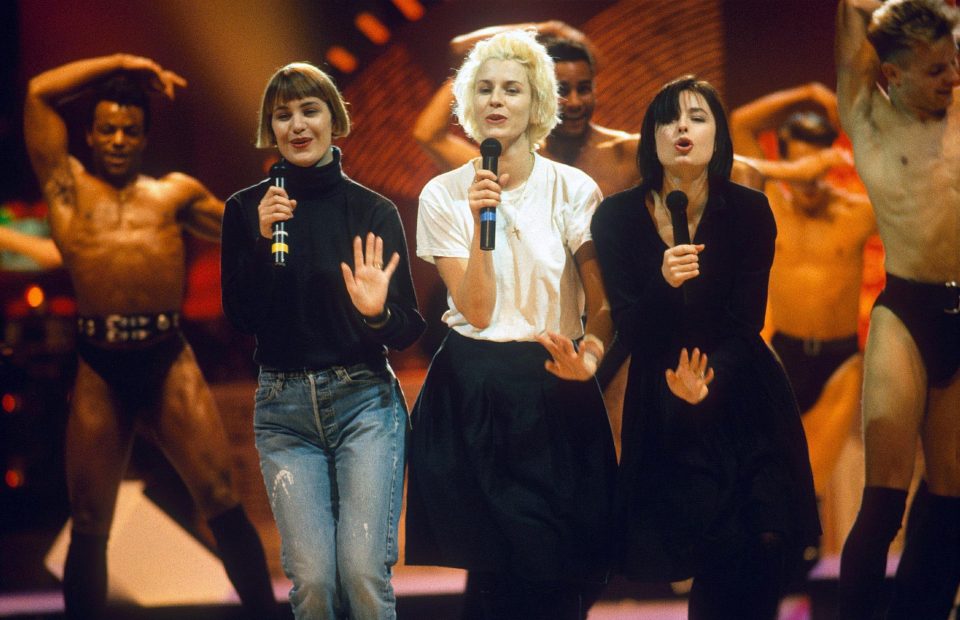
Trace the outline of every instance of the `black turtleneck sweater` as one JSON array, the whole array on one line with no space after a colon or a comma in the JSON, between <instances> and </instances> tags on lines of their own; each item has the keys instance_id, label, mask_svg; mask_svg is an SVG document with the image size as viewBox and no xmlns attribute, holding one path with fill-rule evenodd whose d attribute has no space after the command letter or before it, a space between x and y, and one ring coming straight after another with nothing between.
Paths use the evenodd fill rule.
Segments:
<instances>
[{"instance_id":1,"label":"black turtleneck sweater","mask_svg":"<svg viewBox=\"0 0 960 620\"><path fill-rule=\"evenodd\" d=\"M256 335L255 360L262 366L278 369L319 369L365 362L382 368L387 348L402 349L413 343L422 333L426 325L418 311L402 224L396 206L384 197L355 182L341 172L341 150L334 148L334 162L321 167L287 166L286 191L298 203L292 219L287 222L289 253L286 267L274 267L269 240L260 236L257 206L271 184L269 179L234 194L226 203L222 229L222 298L225 315L239 330ZM353 241L357 235L364 239L370 231L384 239L384 264L397 251L401 260L390 282L387 300L391 318L379 329L368 326L351 302L343 280L340 262L354 266Z\"/></svg>"}]
</instances>

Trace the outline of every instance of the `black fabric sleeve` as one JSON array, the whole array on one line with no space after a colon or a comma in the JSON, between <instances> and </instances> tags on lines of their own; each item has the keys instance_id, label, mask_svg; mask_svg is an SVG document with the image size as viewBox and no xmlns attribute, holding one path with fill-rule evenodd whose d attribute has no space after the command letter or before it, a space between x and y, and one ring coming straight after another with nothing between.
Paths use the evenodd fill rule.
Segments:
<instances>
[{"instance_id":1,"label":"black fabric sleeve","mask_svg":"<svg viewBox=\"0 0 960 620\"><path fill-rule=\"evenodd\" d=\"M601 203L591 222L591 230L618 338L632 351L644 350L646 356L652 350L660 350L667 345L673 332L678 329L683 307L683 294L681 289L672 287L665 280L660 270L656 251L641 247L644 242L637 218L644 215L635 213L626 199L631 196L640 201L639 191L617 195Z\"/></svg>"},{"instance_id":2,"label":"black fabric sleeve","mask_svg":"<svg viewBox=\"0 0 960 620\"><path fill-rule=\"evenodd\" d=\"M409 346L419 338L425 330L427 324L419 312L410 269L409 258L403 226L396 207L390 202L379 207L373 223L373 233L383 238L384 256L384 263L388 263L394 252L399 253L400 261L390 281L386 304L390 314L386 324L379 327L373 327L362 321L368 337L375 342L395 350L401 350Z\"/></svg>"},{"instance_id":3,"label":"black fabric sleeve","mask_svg":"<svg viewBox=\"0 0 960 620\"><path fill-rule=\"evenodd\" d=\"M741 215L735 229L742 234L737 245L741 248L738 261L734 266L732 286L725 305L725 313L719 318L719 332L725 335L708 359L717 376L710 391L722 393L730 381L736 381L742 376L744 360L752 357L751 341L758 338L764 323L769 277L775 250L776 224L766 197L753 191L754 198L736 206Z\"/></svg>"}]
</instances>

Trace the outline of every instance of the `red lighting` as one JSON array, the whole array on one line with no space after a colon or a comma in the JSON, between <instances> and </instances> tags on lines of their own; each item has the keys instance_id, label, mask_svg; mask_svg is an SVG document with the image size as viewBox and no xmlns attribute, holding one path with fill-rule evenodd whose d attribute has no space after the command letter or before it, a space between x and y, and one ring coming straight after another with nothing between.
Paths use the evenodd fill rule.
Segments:
<instances>
[{"instance_id":1,"label":"red lighting","mask_svg":"<svg viewBox=\"0 0 960 620\"><path fill-rule=\"evenodd\" d=\"M8 469L5 474L5 482L8 487L16 489L22 487L24 483L24 478L21 471L14 469Z\"/></svg>"},{"instance_id":2,"label":"red lighting","mask_svg":"<svg viewBox=\"0 0 960 620\"><path fill-rule=\"evenodd\" d=\"M5 393L0 399L0 408L2 408L4 412L9 413L13 413L17 408L17 398L13 394Z\"/></svg>"},{"instance_id":3,"label":"red lighting","mask_svg":"<svg viewBox=\"0 0 960 620\"><path fill-rule=\"evenodd\" d=\"M354 23L357 28L372 42L378 45L382 45L389 41L391 35L389 30L382 22L369 12L362 12L356 16Z\"/></svg>"},{"instance_id":4,"label":"red lighting","mask_svg":"<svg viewBox=\"0 0 960 620\"><path fill-rule=\"evenodd\" d=\"M17 297L10 300L5 306L4 313L7 319L21 319L27 317L29 314L30 309L26 302L21 297Z\"/></svg>"},{"instance_id":5,"label":"red lighting","mask_svg":"<svg viewBox=\"0 0 960 620\"><path fill-rule=\"evenodd\" d=\"M57 296L50 299L50 310L52 314L64 317L69 317L76 314L76 302L72 298L65 296Z\"/></svg>"},{"instance_id":6,"label":"red lighting","mask_svg":"<svg viewBox=\"0 0 960 620\"><path fill-rule=\"evenodd\" d=\"M392 0L393 3L409 21L416 21L422 18L425 10L422 4L417 0Z\"/></svg>"},{"instance_id":7,"label":"red lighting","mask_svg":"<svg viewBox=\"0 0 960 620\"><path fill-rule=\"evenodd\" d=\"M327 60L335 67L343 73L351 73L357 69L358 62L355 56L345 49L339 46L333 46L328 49L326 56Z\"/></svg>"}]
</instances>

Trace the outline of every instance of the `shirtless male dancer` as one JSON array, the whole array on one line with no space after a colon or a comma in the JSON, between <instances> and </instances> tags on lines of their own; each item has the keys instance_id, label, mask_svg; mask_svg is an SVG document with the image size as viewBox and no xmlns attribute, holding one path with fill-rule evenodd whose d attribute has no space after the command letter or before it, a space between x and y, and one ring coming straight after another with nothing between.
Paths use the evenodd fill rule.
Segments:
<instances>
[{"instance_id":1,"label":"shirtless male dancer","mask_svg":"<svg viewBox=\"0 0 960 620\"><path fill-rule=\"evenodd\" d=\"M870 618L878 602L889 544L900 526L913 469L918 436L922 443L928 494L924 511L911 513L919 521L909 526L887 618L947 618L960 580L960 297L960 101L955 97L960 80L957 44L952 31L959 25L956 10L940 0L842 0L838 6L836 40L839 111L843 127L852 139L857 170L872 201L885 250L886 286L873 308L864 361L863 420L867 477L860 512L842 551L840 583L840 616L845 619Z\"/></svg>"},{"instance_id":2,"label":"shirtless male dancer","mask_svg":"<svg viewBox=\"0 0 960 620\"><path fill-rule=\"evenodd\" d=\"M766 178L764 190L769 199L778 227L776 252L770 278L767 321L773 325L772 345L782 360L796 394L807 438L817 495L821 497L860 407L862 360L857 341L864 246L877 230L874 215L867 196L839 188L825 179L832 167L849 164L849 154L832 146L837 136L837 106L835 93L818 82L771 93L732 111L730 125L736 153L747 157ZM769 129L777 131L780 160L766 161L758 136Z\"/></svg>"},{"instance_id":3,"label":"shirtless male dancer","mask_svg":"<svg viewBox=\"0 0 960 620\"><path fill-rule=\"evenodd\" d=\"M195 179L177 172L155 179L139 174L149 123L149 101L141 83L146 80L172 100L175 88L185 86L183 78L146 58L120 54L73 62L45 72L31 79L25 103L25 138L31 162L47 201L52 235L72 280L78 307L78 366L66 431L66 472L73 525L64 574L64 595L67 618L95 619L104 616L107 585L106 547L118 490L135 432L142 432L160 446L185 481L213 533L227 573L251 619L276 618L278 614L261 542L233 491L227 439L211 393L178 326L185 281L184 231L218 240L224 204ZM90 172L68 152L68 127L55 105L90 88L95 89L86 137L94 168Z\"/></svg>"}]
</instances>

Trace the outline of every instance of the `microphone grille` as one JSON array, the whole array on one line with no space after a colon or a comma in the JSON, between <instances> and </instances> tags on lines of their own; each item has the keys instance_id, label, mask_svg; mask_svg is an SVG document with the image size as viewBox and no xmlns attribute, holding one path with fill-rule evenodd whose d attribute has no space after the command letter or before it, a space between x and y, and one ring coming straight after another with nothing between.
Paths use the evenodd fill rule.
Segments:
<instances>
[{"instance_id":1,"label":"microphone grille","mask_svg":"<svg viewBox=\"0 0 960 620\"><path fill-rule=\"evenodd\" d=\"M688 204L688 198L686 194L679 190L673 190L666 197L666 206L671 211L675 211L685 209Z\"/></svg>"},{"instance_id":2,"label":"microphone grille","mask_svg":"<svg viewBox=\"0 0 960 620\"><path fill-rule=\"evenodd\" d=\"M287 169L287 163L285 159L281 158L271 166L270 171L270 176L276 178L285 176Z\"/></svg>"},{"instance_id":3,"label":"microphone grille","mask_svg":"<svg viewBox=\"0 0 960 620\"><path fill-rule=\"evenodd\" d=\"M494 138L487 138L481 142L480 147L481 155L485 157L499 157L502 151L502 147L498 140Z\"/></svg>"}]
</instances>

